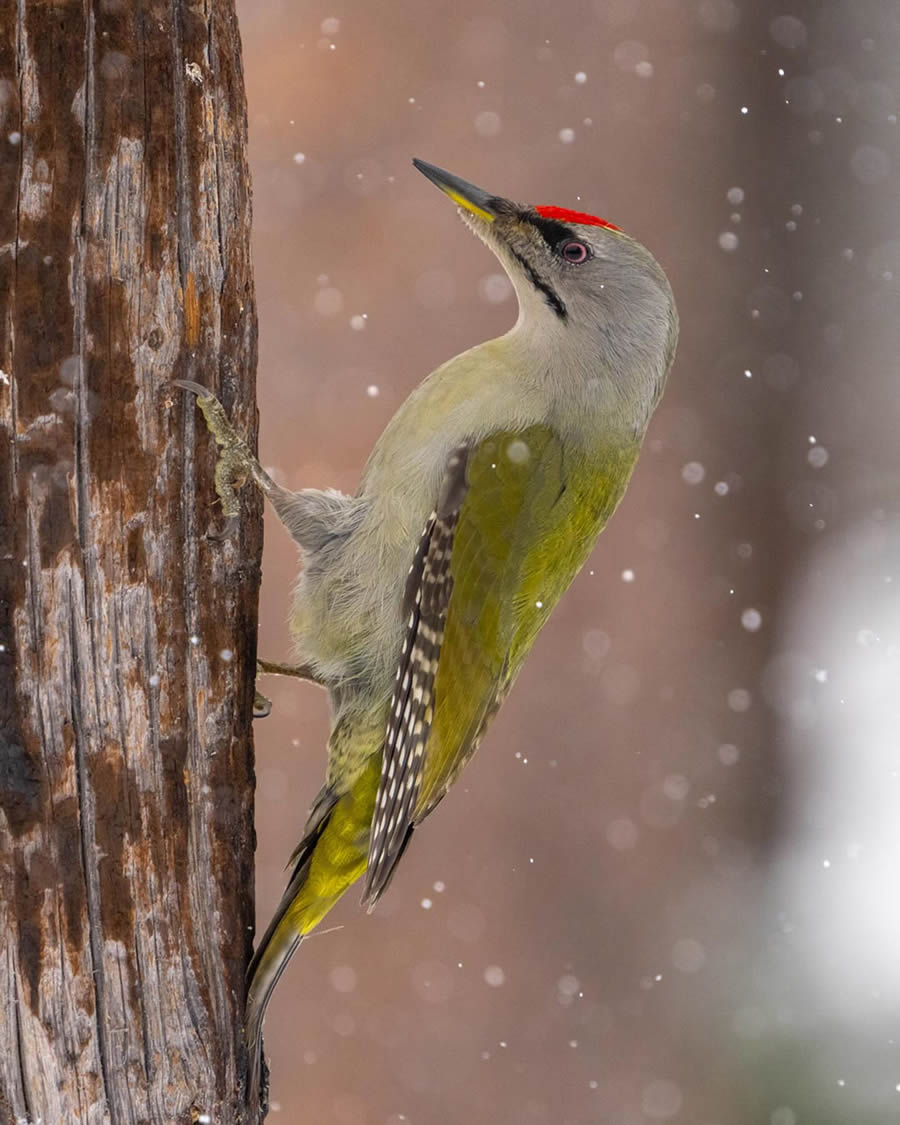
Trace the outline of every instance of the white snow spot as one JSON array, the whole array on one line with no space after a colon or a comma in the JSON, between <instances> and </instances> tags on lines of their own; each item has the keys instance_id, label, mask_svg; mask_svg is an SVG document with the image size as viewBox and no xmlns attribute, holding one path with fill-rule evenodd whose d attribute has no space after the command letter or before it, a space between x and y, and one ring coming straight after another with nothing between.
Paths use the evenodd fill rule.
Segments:
<instances>
[{"instance_id":1,"label":"white snow spot","mask_svg":"<svg viewBox=\"0 0 900 1125\"><path fill-rule=\"evenodd\" d=\"M587 81L587 75L584 71L580 71L575 73L574 78L575 83L581 85L585 84Z\"/></svg>"},{"instance_id":2,"label":"white snow spot","mask_svg":"<svg viewBox=\"0 0 900 1125\"><path fill-rule=\"evenodd\" d=\"M575 139L575 131L571 128L561 128L558 135L560 141L565 144L573 143Z\"/></svg>"},{"instance_id":3,"label":"white snow spot","mask_svg":"<svg viewBox=\"0 0 900 1125\"><path fill-rule=\"evenodd\" d=\"M490 304L499 304L505 302L512 296L513 290L511 283L505 273L496 272L487 275L478 281L478 294L481 299Z\"/></svg>"},{"instance_id":4,"label":"white snow spot","mask_svg":"<svg viewBox=\"0 0 900 1125\"><path fill-rule=\"evenodd\" d=\"M760 629L762 622L762 617L759 611L754 608L746 608L741 615L741 624L748 632L756 632Z\"/></svg>"},{"instance_id":5,"label":"white snow spot","mask_svg":"<svg viewBox=\"0 0 900 1125\"><path fill-rule=\"evenodd\" d=\"M719 747L717 752L720 762L726 766L733 766L738 762L740 755L739 748L732 744L724 744Z\"/></svg>"},{"instance_id":6,"label":"white snow spot","mask_svg":"<svg viewBox=\"0 0 900 1125\"><path fill-rule=\"evenodd\" d=\"M807 30L805 24L799 19L790 15L783 15L773 19L769 26L769 30L772 37L779 46L789 50L795 50L804 46L807 41Z\"/></svg>"},{"instance_id":7,"label":"white snow spot","mask_svg":"<svg viewBox=\"0 0 900 1125\"><path fill-rule=\"evenodd\" d=\"M718 236L718 245L723 251L732 252L738 248L739 242L738 235L732 231L723 231Z\"/></svg>"},{"instance_id":8,"label":"white snow spot","mask_svg":"<svg viewBox=\"0 0 900 1125\"><path fill-rule=\"evenodd\" d=\"M295 152L293 156L293 162L298 166L303 164L306 160L306 155L302 152Z\"/></svg>"},{"instance_id":9,"label":"white snow spot","mask_svg":"<svg viewBox=\"0 0 900 1125\"><path fill-rule=\"evenodd\" d=\"M664 1120L676 1116L680 1111L683 1099L680 1089L674 1082L664 1079L654 1079L643 1088L641 1096L641 1109L644 1116L653 1120Z\"/></svg>"},{"instance_id":10,"label":"white snow spot","mask_svg":"<svg viewBox=\"0 0 900 1125\"><path fill-rule=\"evenodd\" d=\"M727 701L729 709L735 712L740 713L748 711L751 705L752 699L751 694L747 689L739 688L735 688L728 692Z\"/></svg>"},{"instance_id":11,"label":"white snow spot","mask_svg":"<svg viewBox=\"0 0 900 1125\"><path fill-rule=\"evenodd\" d=\"M863 144L854 151L850 161L851 169L855 177L863 184L871 185L881 182L890 175L892 162L888 152L877 146L870 144Z\"/></svg>"},{"instance_id":12,"label":"white snow spot","mask_svg":"<svg viewBox=\"0 0 900 1125\"><path fill-rule=\"evenodd\" d=\"M366 389L367 396L371 398L375 398L379 396L380 390L378 386L374 384L369 384Z\"/></svg>"},{"instance_id":13,"label":"white snow spot","mask_svg":"<svg viewBox=\"0 0 900 1125\"><path fill-rule=\"evenodd\" d=\"M333 16L324 18L320 25L321 34L327 36L333 36L339 33L341 24L339 18Z\"/></svg>"},{"instance_id":14,"label":"white snow spot","mask_svg":"<svg viewBox=\"0 0 900 1125\"><path fill-rule=\"evenodd\" d=\"M745 198L745 191L740 187L736 186L728 189L726 196L728 202L735 206L742 204Z\"/></svg>"},{"instance_id":15,"label":"white snow spot","mask_svg":"<svg viewBox=\"0 0 900 1125\"><path fill-rule=\"evenodd\" d=\"M474 123L475 130L478 135L484 137L494 137L501 131L502 125L501 117L496 111L486 110L479 113L476 117Z\"/></svg>"},{"instance_id":16,"label":"white snow spot","mask_svg":"<svg viewBox=\"0 0 900 1125\"><path fill-rule=\"evenodd\" d=\"M705 467L700 463L696 461L691 461L684 465L681 472L682 478L687 484L696 485L700 483L704 480L706 473Z\"/></svg>"},{"instance_id":17,"label":"white snow spot","mask_svg":"<svg viewBox=\"0 0 900 1125\"><path fill-rule=\"evenodd\" d=\"M362 331L366 326L367 318L367 314L356 314L350 318L350 326L353 331Z\"/></svg>"},{"instance_id":18,"label":"white snow spot","mask_svg":"<svg viewBox=\"0 0 900 1125\"><path fill-rule=\"evenodd\" d=\"M822 468L827 462L829 458L829 454L826 448L820 445L816 445L807 452L807 459L810 465L814 468Z\"/></svg>"},{"instance_id":19,"label":"white snow spot","mask_svg":"<svg viewBox=\"0 0 900 1125\"><path fill-rule=\"evenodd\" d=\"M504 970L500 966L494 965L490 965L485 969L483 974L485 982L491 987L498 988L504 984L506 979Z\"/></svg>"},{"instance_id":20,"label":"white snow spot","mask_svg":"<svg viewBox=\"0 0 900 1125\"><path fill-rule=\"evenodd\" d=\"M699 972L706 962L706 952L701 943L692 938L682 938L675 942L672 948L671 955L672 964L675 969L686 974L693 974Z\"/></svg>"},{"instance_id":21,"label":"white snow spot","mask_svg":"<svg viewBox=\"0 0 900 1125\"><path fill-rule=\"evenodd\" d=\"M634 582L635 578L635 574L634 570L630 569L623 570L621 575L622 581L626 583L630 583Z\"/></svg>"}]
</instances>

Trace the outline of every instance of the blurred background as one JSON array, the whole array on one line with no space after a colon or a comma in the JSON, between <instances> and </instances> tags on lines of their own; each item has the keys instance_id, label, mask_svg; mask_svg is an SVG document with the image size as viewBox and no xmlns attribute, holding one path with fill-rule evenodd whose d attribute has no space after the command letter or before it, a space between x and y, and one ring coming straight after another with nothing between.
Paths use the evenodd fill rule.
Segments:
<instances>
[{"instance_id":1,"label":"blurred background","mask_svg":"<svg viewBox=\"0 0 900 1125\"><path fill-rule=\"evenodd\" d=\"M593 1125L876 1125L900 1121L900 497L898 354L900 350L900 9L895 0L501 0L496 4L347 0L244 0L239 5L248 91L260 329L260 457L286 485L354 488L371 445L406 394L441 360L512 325L516 302L495 260L461 225L451 204L410 166L414 154L516 200L574 207L605 216L650 246L670 275L683 319L678 359L625 502L548 626L481 751L416 840L378 911L366 917L352 892L297 954L277 991L266 1025L274 1120L323 1125ZM257 728L257 906L264 927L283 889L283 869L323 775L327 701L315 687L268 678L274 713ZM268 659L290 658L286 617L297 558L289 538L268 511L259 651Z\"/></svg>"}]
</instances>

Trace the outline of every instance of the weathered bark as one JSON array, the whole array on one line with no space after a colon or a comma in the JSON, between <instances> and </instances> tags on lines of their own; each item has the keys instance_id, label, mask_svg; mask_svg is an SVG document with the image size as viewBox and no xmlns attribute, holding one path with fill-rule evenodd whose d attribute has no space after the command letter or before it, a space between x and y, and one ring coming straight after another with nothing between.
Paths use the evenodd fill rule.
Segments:
<instances>
[{"instance_id":1,"label":"weathered bark","mask_svg":"<svg viewBox=\"0 0 900 1125\"><path fill-rule=\"evenodd\" d=\"M249 494L240 536L220 543L206 537L216 512L211 485L215 451L189 397L169 386L176 376L216 387L241 429L255 439L256 320L249 252L250 203L240 45L233 0L0 0L0 425L0 856L0 1121L150 1123L243 1121L242 981L252 933L252 698L261 531L259 503Z\"/></svg>"}]
</instances>

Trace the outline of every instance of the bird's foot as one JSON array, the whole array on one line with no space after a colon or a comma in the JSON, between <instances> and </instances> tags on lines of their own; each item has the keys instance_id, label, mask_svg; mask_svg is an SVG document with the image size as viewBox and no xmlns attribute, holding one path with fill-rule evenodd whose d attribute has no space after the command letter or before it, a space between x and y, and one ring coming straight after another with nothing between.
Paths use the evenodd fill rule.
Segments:
<instances>
[{"instance_id":1,"label":"bird's foot","mask_svg":"<svg viewBox=\"0 0 900 1125\"><path fill-rule=\"evenodd\" d=\"M192 380L174 380L176 385L196 395L197 404L204 416L208 430L218 445L220 451L215 470L215 486L226 521L225 530L215 538L225 538L236 528L240 510L238 492L251 476L261 484L267 477L252 452L230 423L221 403L208 389Z\"/></svg>"}]
</instances>

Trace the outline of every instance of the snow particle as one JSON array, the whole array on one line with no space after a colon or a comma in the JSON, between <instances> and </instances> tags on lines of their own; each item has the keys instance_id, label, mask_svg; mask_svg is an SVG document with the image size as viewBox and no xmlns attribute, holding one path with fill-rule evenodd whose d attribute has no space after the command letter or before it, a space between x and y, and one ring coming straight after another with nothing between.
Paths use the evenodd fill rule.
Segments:
<instances>
[{"instance_id":1,"label":"snow particle","mask_svg":"<svg viewBox=\"0 0 900 1125\"><path fill-rule=\"evenodd\" d=\"M353 992L357 984L357 975L355 970L350 966L343 965L334 967L330 972L329 977L333 989L339 993L346 994Z\"/></svg>"},{"instance_id":2,"label":"snow particle","mask_svg":"<svg viewBox=\"0 0 900 1125\"><path fill-rule=\"evenodd\" d=\"M485 982L491 987L498 988L504 984L506 979L504 970L500 966L494 965L490 965L485 969L483 974Z\"/></svg>"},{"instance_id":3,"label":"snow particle","mask_svg":"<svg viewBox=\"0 0 900 1125\"><path fill-rule=\"evenodd\" d=\"M371 398L375 398L379 396L380 390L378 386L374 384L367 385L366 392L367 396Z\"/></svg>"},{"instance_id":4,"label":"snow particle","mask_svg":"<svg viewBox=\"0 0 900 1125\"><path fill-rule=\"evenodd\" d=\"M723 251L730 252L737 250L739 243L738 235L732 231L723 231L718 236L718 245Z\"/></svg>"},{"instance_id":5,"label":"snow particle","mask_svg":"<svg viewBox=\"0 0 900 1125\"><path fill-rule=\"evenodd\" d=\"M681 475L686 484L695 485L700 483L705 479L706 472L704 467L700 462L692 461L685 464L682 469Z\"/></svg>"},{"instance_id":6,"label":"snow particle","mask_svg":"<svg viewBox=\"0 0 900 1125\"><path fill-rule=\"evenodd\" d=\"M366 326L367 314L356 314L350 318L350 326L353 331L362 331Z\"/></svg>"},{"instance_id":7,"label":"snow particle","mask_svg":"<svg viewBox=\"0 0 900 1125\"><path fill-rule=\"evenodd\" d=\"M869 144L865 144L858 147L853 154L850 161L851 169L855 177L863 184L872 185L880 182L887 178L891 171L891 160L889 154L882 148Z\"/></svg>"},{"instance_id":8,"label":"snow particle","mask_svg":"<svg viewBox=\"0 0 900 1125\"><path fill-rule=\"evenodd\" d=\"M306 155L302 152L296 152L293 156L293 162L298 166L303 164L306 159Z\"/></svg>"},{"instance_id":9,"label":"snow particle","mask_svg":"<svg viewBox=\"0 0 900 1125\"><path fill-rule=\"evenodd\" d=\"M627 40L618 44L614 51L614 60L618 68L627 72L635 72L638 65L648 60L648 47L641 42L633 40Z\"/></svg>"},{"instance_id":10,"label":"snow particle","mask_svg":"<svg viewBox=\"0 0 900 1125\"><path fill-rule=\"evenodd\" d=\"M820 445L815 445L808 451L807 456L808 463L814 468L822 468L827 463L829 456L827 449Z\"/></svg>"},{"instance_id":11,"label":"snow particle","mask_svg":"<svg viewBox=\"0 0 900 1125\"><path fill-rule=\"evenodd\" d=\"M575 138L575 131L570 128L563 128L559 130L558 137L561 143L568 144L574 142Z\"/></svg>"},{"instance_id":12,"label":"snow particle","mask_svg":"<svg viewBox=\"0 0 900 1125\"><path fill-rule=\"evenodd\" d=\"M784 1106L780 1106L773 1111L769 1120L769 1125L797 1125L798 1118L795 1113L790 1107Z\"/></svg>"},{"instance_id":13,"label":"snow particle","mask_svg":"<svg viewBox=\"0 0 900 1125\"><path fill-rule=\"evenodd\" d=\"M751 705L752 699L751 694L748 690L741 688L735 688L728 692L727 699L728 708L734 712L741 713L748 711Z\"/></svg>"},{"instance_id":14,"label":"snow particle","mask_svg":"<svg viewBox=\"0 0 900 1125\"><path fill-rule=\"evenodd\" d=\"M606 840L615 851L625 851L634 848L638 841L638 828L630 818L622 817L611 821L607 826L605 832Z\"/></svg>"},{"instance_id":15,"label":"snow particle","mask_svg":"<svg viewBox=\"0 0 900 1125\"><path fill-rule=\"evenodd\" d=\"M512 295L513 291L512 286L506 273L489 273L478 282L478 293L480 298L488 304L500 304L508 300Z\"/></svg>"},{"instance_id":16,"label":"snow particle","mask_svg":"<svg viewBox=\"0 0 900 1125\"><path fill-rule=\"evenodd\" d=\"M507 445L505 452L508 459L514 464L524 464L530 459L530 450L528 444L520 439L515 439ZM538 607L542 605L542 602L537 602Z\"/></svg>"},{"instance_id":17,"label":"snow particle","mask_svg":"<svg viewBox=\"0 0 900 1125\"><path fill-rule=\"evenodd\" d=\"M581 71L575 73L574 78L575 83L581 85L585 84L587 80L587 76L585 72Z\"/></svg>"},{"instance_id":18,"label":"snow particle","mask_svg":"<svg viewBox=\"0 0 900 1125\"><path fill-rule=\"evenodd\" d=\"M720 761L724 766L733 766L738 762L740 755L739 748L732 744L723 744L719 746L717 753Z\"/></svg>"},{"instance_id":19,"label":"snow particle","mask_svg":"<svg viewBox=\"0 0 900 1125\"><path fill-rule=\"evenodd\" d=\"M320 28L321 34L327 36L337 35L340 30L340 20L336 17L327 17L321 21Z\"/></svg>"},{"instance_id":20,"label":"snow particle","mask_svg":"<svg viewBox=\"0 0 900 1125\"><path fill-rule=\"evenodd\" d=\"M756 632L760 629L762 622L762 617L759 611L754 608L746 608L741 615L741 624L748 632Z\"/></svg>"},{"instance_id":21,"label":"snow particle","mask_svg":"<svg viewBox=\"0 0 900 1125\"><path fill-rule=\"evenodd\" d=\"M783 15L774 19L769 26L770 35L778 45L788 50L795 50L804 46L807 41L807 30L805 24L798 18L788 15Z\"/></svg>"},{"instance_id":22,"label":"snow particle","mask_svg":"<svg viewBox=\"0 0 900 1125\"><path fill-rule=\"evenodd\" d=\"M744 189L736 186L728 189L726 196L728 202L734 206L737 206L743 203L745 198L745 194Z\"/></svg>"},{"instance_id":23,"label":"snow particle","mask_svg":"<svg viewBox=\"0 0 900 1125\"><path fill-rule=\"evenodd\" d=\"M662 1120L674 1117L678 1114L681 1108L683 1099L680 1089L674 1082L663 1079L654 1079L643 1088L641 1096L641 1109L644 1116L653 1120Z\"/></svg>"},{"instance_id":24,"label":"snow particle","mask_svg":"<svg viewBox=\"0 0 900 1125\"><path fill-rule=\"evenodd\" d=\"M493 137L499 134L501 130L502 124L500 116L496 111L486 110L479 113L476 117L474 123L475 130L478 135L484 137Z\"/></svg>"},{"instance_id":25,"label":"snow particle","mask_svg":"<svg viewBox=\"0 0 900 1125\"><path fill-rule=\"evenodd\" d=\"M703 946L693 938L684 938L675 942L672 948L671 955L672 964L676 970L688 974L693 974L699 972L706 962L706 953Z\"/></svg>"},{"instance_id":26,"label":"snow particle","mask_svg":"<svg viewBox=\"0 0 900 1125\"><path fill-rule=\"evenodd\" d=\"M574 974L564 974L557 982L557 989L560 995L570 999L575 997L579 992L581 988L579 979Z\"/></svg>"}]
</instances>

